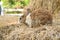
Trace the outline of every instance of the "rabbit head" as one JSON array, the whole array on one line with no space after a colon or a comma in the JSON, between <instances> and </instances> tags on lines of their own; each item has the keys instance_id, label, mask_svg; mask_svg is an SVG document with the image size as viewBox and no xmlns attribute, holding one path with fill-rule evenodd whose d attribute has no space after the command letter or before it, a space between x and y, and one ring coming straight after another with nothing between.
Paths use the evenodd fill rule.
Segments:
<instances>
[{"instance_id":1,"label":"rabbit head","mask_svg":"<svg viewBox=\"0 0 60 40\"><path fill-rule=\"evenodd\" d=\"M23 15L19 18L20 23L25 23L26 24L27 23L27 19L29 19L30 9L29 8L23 11Z\"/></svg>"}]
</instances>

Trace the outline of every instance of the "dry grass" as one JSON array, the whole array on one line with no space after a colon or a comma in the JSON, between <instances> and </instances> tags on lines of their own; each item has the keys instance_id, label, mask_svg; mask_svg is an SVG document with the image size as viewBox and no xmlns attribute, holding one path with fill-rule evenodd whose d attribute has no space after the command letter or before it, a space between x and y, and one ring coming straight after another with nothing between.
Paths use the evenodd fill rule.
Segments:
<instances>
[{"instance_id":1,"label":"dry grass","mask_svg":"<svg viewBox=\"0 0 60 40\"><path fill-rule=\"evenodd\" d=\"M24 25L16 24L14 25L13 25L2 27L0 29L0 40L3 40L1 39L6 40L60 40L60 27L55 25L56 26L45 26L47 25L36 28L30 28L23 24Z\"/></svg>"}]
</instances>

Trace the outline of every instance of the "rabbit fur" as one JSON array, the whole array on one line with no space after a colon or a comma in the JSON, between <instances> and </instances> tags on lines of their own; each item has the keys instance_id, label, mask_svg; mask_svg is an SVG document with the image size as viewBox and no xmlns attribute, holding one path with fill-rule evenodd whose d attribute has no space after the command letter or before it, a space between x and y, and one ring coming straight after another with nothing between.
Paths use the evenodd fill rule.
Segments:
<instances>
[{"instance_id":1,"label":"rabbit fur","mask_svg":"<svg viewBox=\"0 0 60 40\"><path fill-rule=\"evenodd\" d=\"M33 12L25 14L24 15L20 17L22 19L19 21L26 24L30 27L36 27L41 25L50 24L52 25L52 21L53 17L52 19L52 13L46 10L42 9L36 9L38 10L34 10Z\"/></svg>"}]
</instances>

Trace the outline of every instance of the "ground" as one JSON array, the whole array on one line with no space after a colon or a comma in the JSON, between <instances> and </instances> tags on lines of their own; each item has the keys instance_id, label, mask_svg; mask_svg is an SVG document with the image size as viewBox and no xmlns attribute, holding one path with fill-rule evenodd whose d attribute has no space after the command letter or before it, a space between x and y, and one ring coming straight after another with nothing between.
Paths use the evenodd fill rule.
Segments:
<instances>
[{"instance_id":1,"label":"ground","mask_svg":"<svg viewBox=\"0 0 60 40\"><path fill-rule=\"evenodd\" d=\"M52 26L48 26L46 25L34 28L29 28L27 25L23 24L22 25L18 24L18 20L19 16L0 16L0 40L60 40L60 18L56 17L58 18L55 17L53 21L54 21Z\"/></svg>"},{"instance_id":2,"label":"ground","mask_svg":"<svg viewBox=\"0 0 60 40\"><path fill-rule=\"evenodd\" d=\"M0 16L0 27L3 26L14 24L17 24L18 22L18 16L11 16L7 15L7 17L5 14L4 16Z\"/></svg>"}]
</instances>

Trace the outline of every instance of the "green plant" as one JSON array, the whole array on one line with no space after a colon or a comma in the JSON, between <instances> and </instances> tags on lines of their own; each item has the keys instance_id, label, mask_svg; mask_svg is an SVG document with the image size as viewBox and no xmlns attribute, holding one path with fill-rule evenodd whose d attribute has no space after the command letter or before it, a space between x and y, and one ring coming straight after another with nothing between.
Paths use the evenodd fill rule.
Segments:
<instances>
[{"instance_id":1,"label":"green plant","mask_svg":"<svg viewBox=\"0 0 60 40\"><path fill-rule=\"evenodd\" d=\"M29 0L22 0L24 1L18 0L2 0L3 4L4 7L9 8L13 8L17 6L17 5L22 7L23 5L23 7L28 5L29 4Z\"/></svg>"}]
</instances>

